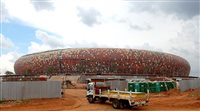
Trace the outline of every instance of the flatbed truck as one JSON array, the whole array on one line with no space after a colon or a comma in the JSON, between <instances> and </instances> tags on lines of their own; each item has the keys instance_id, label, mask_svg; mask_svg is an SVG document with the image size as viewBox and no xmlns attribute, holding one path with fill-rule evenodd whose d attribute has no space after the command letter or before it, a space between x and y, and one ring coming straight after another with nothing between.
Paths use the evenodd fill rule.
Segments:
<instances>
[{"instance_id":1,"label":"flatbed truck","mask_svg":"<svg viewBox=\"0 0 200 111\"><path fill-rule=\"evenodd\" d=\"M87 86L87 96L86 96L89 103L95 103L93 102L98 101L102 103L108 101L112 103L112 107L116 109L130 108L134 107L143 106L147 104L149 100L149 92L146 93L142 92L134 92L126 91L112 90L108 87L110 86L99 86L95 83L97 82L89 82Z\"/></svg>"}]
</instances>

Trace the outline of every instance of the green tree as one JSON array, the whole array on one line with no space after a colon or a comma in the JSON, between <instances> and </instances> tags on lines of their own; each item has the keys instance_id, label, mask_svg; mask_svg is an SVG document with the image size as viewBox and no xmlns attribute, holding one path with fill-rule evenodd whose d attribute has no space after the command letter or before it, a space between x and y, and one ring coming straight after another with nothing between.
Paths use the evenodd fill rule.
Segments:
<instances>
[{"instance_id":1,"label":"green tree","mask_svg":"<svg viewBox=\"0 0 200 111\"><path fill-rule=\"evenodd\" d=\"M14 73L10 71L6 71L5 74L8 75L14 75Z\"/></svg>"}]
</instances>

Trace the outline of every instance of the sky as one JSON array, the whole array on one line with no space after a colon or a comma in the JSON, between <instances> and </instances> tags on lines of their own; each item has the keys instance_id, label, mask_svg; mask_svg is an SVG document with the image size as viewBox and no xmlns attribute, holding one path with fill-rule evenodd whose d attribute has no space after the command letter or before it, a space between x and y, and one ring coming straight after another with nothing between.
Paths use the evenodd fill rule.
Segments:
<instances>
[{"instance_id":1,"label":"sky","mask_svg":"<svg viewBox=\"0 0 200 111\"><path fill-rule=\"evenodd\" d=\"M1 5L0 9L1 15L0 17L1 29L0 35L1 39L0 72L3 73L8 70L14 72L14 62L20 57L27 54L54 49L67 48L126 48L141 49L164 52L174 54L184 58L190 63L191 69L190 76L200 76L200 51L199 47L200 39L200 1L198 0L0 0Z\"/></svg>"}]
</instances>

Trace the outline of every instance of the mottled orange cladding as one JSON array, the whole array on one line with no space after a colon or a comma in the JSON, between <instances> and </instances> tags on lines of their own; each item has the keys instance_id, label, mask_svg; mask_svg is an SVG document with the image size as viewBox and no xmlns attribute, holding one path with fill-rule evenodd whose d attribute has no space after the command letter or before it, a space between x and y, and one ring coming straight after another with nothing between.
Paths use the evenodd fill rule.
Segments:
<instances>
[{"instance_id":1,"label":"mottled orange cladding","mask_svg":"<svg viewBox=\"0 0 200 111\"><path fill-rule=\"evenodd\" d=\"M14 66L16 74L27 75L38 75L45 74L49 75L56 74L102 74L127 75L125 74L134 75L144 75L149 74L147 75L168 76L188 76L190 71L190 65L186 60L181 57L171 54L152 51L132 49L108 48L70 48L66 49L53 50L44 52L35 53L27 55L21 57L16 61Z\"/></svg>"}]
</instances>

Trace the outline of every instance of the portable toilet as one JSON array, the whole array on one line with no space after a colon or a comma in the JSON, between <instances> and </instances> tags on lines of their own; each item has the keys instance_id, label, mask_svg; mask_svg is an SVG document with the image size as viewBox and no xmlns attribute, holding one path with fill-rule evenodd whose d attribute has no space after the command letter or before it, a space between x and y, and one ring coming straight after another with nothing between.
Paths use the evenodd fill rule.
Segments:
<instances>
[{"instance_id":1,"label":"portable toilet","mask_svg":"<svg viewBox=\"0 0 200 111\"><path fill-rule=\"evenodd\" d=\"M128 91L136 92L140 92L140 83L138 82L129 82L128 85Z\"/></svg>"},{"instance_id":2,"label":"portable toilet","mask_svg":"<svg viewBox=\"0 0 200 111\"><path fill-rule=\"evenodd\" d=\"M140 85L140 92L147 92L147 91L149 88L149 83L147 82L141 82Z\"/></svg>"},{"instance_id":3,"label":"portable toilet","mask_svg":"<svg viewBox=\"0 0 200 111\"><path fill-rule=\"evenodd\" d=\"M134 90L134 92L140 92L140 84L141 83L137 82L133 85L135 85Z\"/></svg>"},{"instance_id":4,"label":"portable toilet","mask_svg":"<svg viewBox=\"0 0 200 111\"><path fill-rule=\"evenodd\" d=\"M149 87L149 91L152 92L156 92L156 83L154 82L148 82Z\"/></svg>"},{"instance_id":5,"label":"portable toilet","mask_svg":"<svg viewBox=\"0 0 200 111\"><path fill-rule=\"evenodd\" d=\"M128 91L134 92L134 83L133 82L129 82L128 85Z\"/></svg>"},{"instance_id":6,"label":"portable toilet","mask_svg":"<svg viewBox=\"0 0 200 111\"><path fill-rule=\"evenodd\" d=\"M155 90L156 88L155 92L160 92L161 90L161 86L160 82L156 82L156 86Z\"/></svg>"},{"instance_id":7,"label":"portable toilet","mask_svg":"<svg viewBox=\"0 0 200 111\"><path fill-rule=\"evenodd\" d=\"M160 92L165 91L168 89L167 83L164 81L159 82L160 84Z\"/></svg>"}]
</instances>

